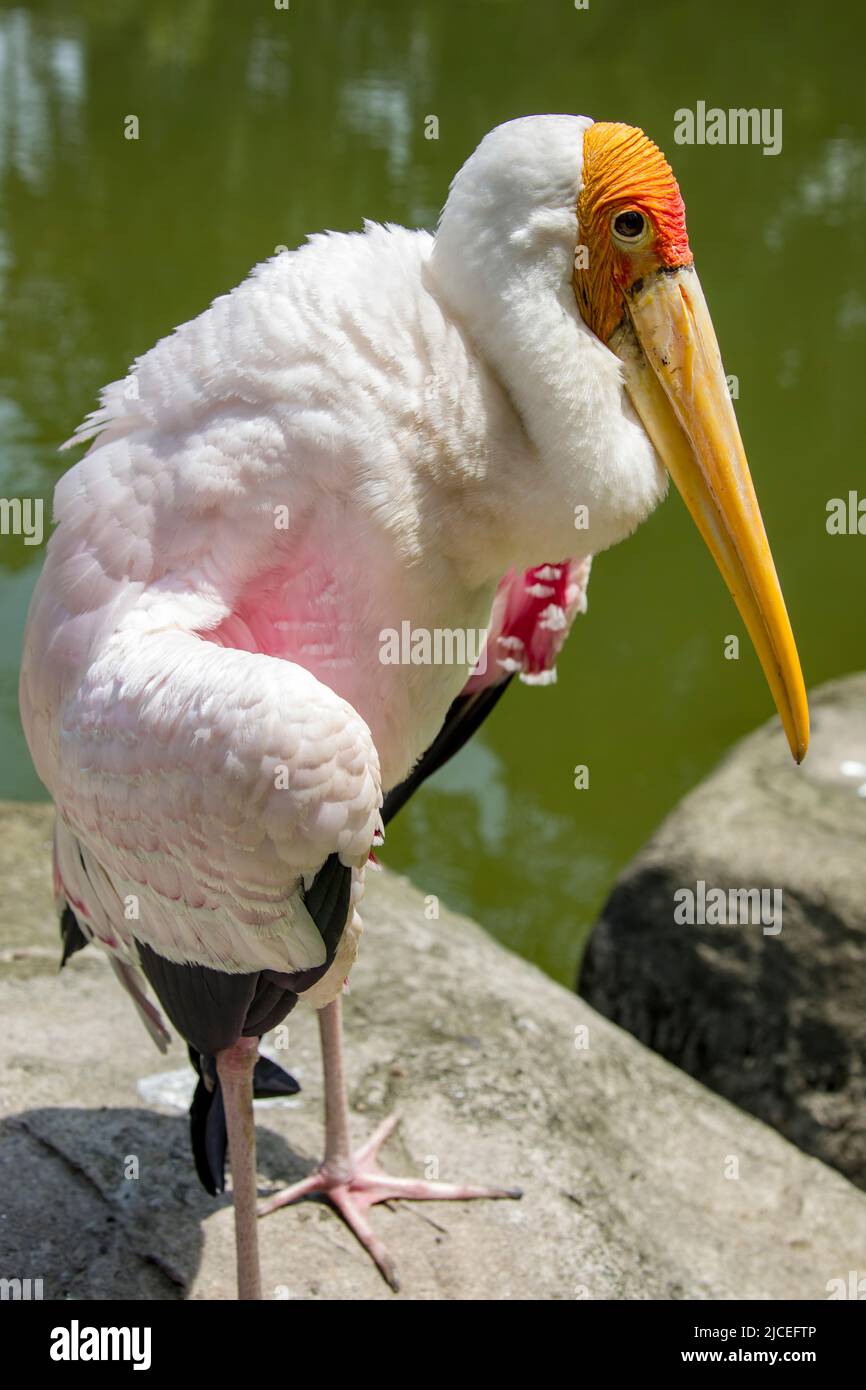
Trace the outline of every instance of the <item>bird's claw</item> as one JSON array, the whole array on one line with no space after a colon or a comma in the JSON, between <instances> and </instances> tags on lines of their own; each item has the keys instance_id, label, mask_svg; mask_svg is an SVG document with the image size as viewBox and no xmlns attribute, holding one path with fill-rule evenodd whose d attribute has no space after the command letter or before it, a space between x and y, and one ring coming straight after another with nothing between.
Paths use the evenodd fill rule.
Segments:
<instances>
[{"instance_id":1,"label":"bird's claw","mask_svg":"<svg viewBox=\"0 0 866 1390\"><path fill-rule=\"evenodd\" d=\"M397 1200L454 1200L520 1198L523 1192L517 1187L490 1187L447 1183L392 1176L384 1172L377 1164L377 1153L398 1123L398 1115L392 1115L385 1120L356 1152L351 1163L351 1176L335 1175L324 1164L305 1178L258 1204L258 1216L262 1217L306 1197L318 1197L330 1203L372 1258L386 1281L395 1292L400 1289L394 1261L368 1222L367 1211L375 1204Z\"/></svg>"}]
</instances>

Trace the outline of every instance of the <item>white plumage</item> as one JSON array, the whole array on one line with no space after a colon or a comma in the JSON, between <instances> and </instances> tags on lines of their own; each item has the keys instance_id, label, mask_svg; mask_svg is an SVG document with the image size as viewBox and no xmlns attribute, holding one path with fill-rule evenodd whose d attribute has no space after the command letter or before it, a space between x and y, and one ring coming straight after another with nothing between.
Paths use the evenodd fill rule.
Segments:
<instances>
[{"instance_id":1,"label":"white plumage","mask_svg":"<svg viewBox=\"0 0 866 1390\"><path fill-rule=\"evenodd\" d=\"M36 763L66 830L103 869L120 901L139 901L134 934L168 957L234 970L302 968L320 963L322 946L297 890L334 849L361 874L376 826L381 789L398 783L432 740L467 675L465 668L382 665L380 633L386 628L484 628L502 573L564 554L585 556L630 530L661 493L663 476L622 392L617 361L588 331L576 309L571 284L582 120L554 116L513 123L489 136L455 182L437 237L369 223L362 234L321 236L258 267L244 283L137 360L127 379L112 384L72 442L95 436L88 455L59 482L54 508L58 524L31 610L22 676L22 712ZM64 885L80 903L89 898L73 856L63 856ZM577 502L589 506L590 530L573 527ZM113 903L103 905L121 940L126 931Z\"/></svg>"},{"instance_id":2,"label":"white plumage","mask_svg":"<svg viewBox=\"0 0 866 1390\"><path fill-rule=\"evenodd\" d=\"M490 133L454 180L436 235L370 224L358 235L323 235L258 267L242 285L139 359L74 436L92 447L57 485L55 531L31 606L21 676L21 713L36 767L58 808L54 873L67 950L82 944L77 926L100 941L160 1045L166 1034L144 988L143 971L190 1044L200 1073L191 1129L197 1168L209 1192L224 1183L223 1119L232 1158L240 1295L259 1298L252 1091L258 1039L303 996L319 1007L325 1077L326 1144L323 1166L265 1205L269 1211L313 1192L329 1197L395 1288L395 1266L365 1217L375 1201L518 1196L517 1190L388 1177L375 1158L393 1122L353 1152L341 1051L339 991L357 952L364 873L383 820L470 735L498 698L510 671L543 683L584 600L590 557L627 536L664 496L669 468L745 618L798 759L808 744L808 712L800 667L691 252L680 193L666 160L640 130L566 115L519 119ZM383 660L383 637L407 626L411 632L487 631L488 668Z\"/></svg>"}]
</instances>

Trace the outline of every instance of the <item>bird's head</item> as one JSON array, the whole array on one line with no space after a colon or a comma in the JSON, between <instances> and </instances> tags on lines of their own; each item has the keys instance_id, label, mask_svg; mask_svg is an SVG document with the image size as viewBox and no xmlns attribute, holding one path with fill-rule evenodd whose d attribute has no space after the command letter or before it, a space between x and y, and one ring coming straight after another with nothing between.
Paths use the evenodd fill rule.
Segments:
<instances>
[{"instance_id":1,"label":"bird's head","mask_svg":"<svg viewBox=\"0 0 866 1390\"><path fill-rule=\"evenodd\" d=\"M569 116L537 116L509 122L489 134L456 177L439 226L431 264L505 382L541 458L555 461L545 476L571 476L570 490L594 491L599 539L587 537L593 550L626 536L660 497L659 483L646 468L646 435L663 467L674 480L736 603L766 674L795 760L805 756L809 733L808 707L799 660L729 394L713 325L693 263L680 189L663 154L640 129ZM636 442L620 400L623 385L645 432Z\"/></svg>"},{"instance_id":2,"label":"bird's head","mask_svg":"<svg viewBox=\"0 0 866 1390\"><path fill-rule=\"evenodd\" d=\"M587 127L583 143L583 176L577 204L580 245L575 258L574 291L581 314L589 329L621 359L627 390L649 436L684 499L736 603L764 669L796 761L802 761L809 741L808 707L798 656L723 370L718 344L688 242L684 205L677 182L664 156L640 129L621 124L599 123Z\"/></svg>"},{"instance_id":3,"label":"bird's head","mask_svg":"<svg viewBox=\"0 0 866 1390\"><path fill-rule=\"evenodd\" d=\"M661 271L672 273L694 264L686 230L685 209L678 185L663 154L641 130L619 123L594 123L587 128L583 141L582 181L576 204L580 241L575 258L574 288L583 319L601 341L608 344L627 312L628 299L640 290L643 281Z\"/></svg>"}]
</instances>

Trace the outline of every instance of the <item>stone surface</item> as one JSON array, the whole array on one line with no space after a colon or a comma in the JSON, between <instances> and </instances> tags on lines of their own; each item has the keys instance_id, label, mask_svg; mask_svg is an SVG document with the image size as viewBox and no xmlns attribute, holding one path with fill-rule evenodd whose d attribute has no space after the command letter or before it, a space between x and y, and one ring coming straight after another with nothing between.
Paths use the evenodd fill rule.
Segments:
<instances>
[{"instance_id":1,"label":"stone surface","mask_svg":"<svg viewBox=\"0 0 866 1390\"><path fill-rule=\"evenodd\" d=\"M423 900L411 886L387 874L373 875L364 906L367 930L346 1011L353 1131L361 1137L394 1106L404 1118L384 1153L393 1170L414 1175L437 1162L441 1178L519 1182L527 1194L521 1202L378 1207L371 1219L399 1262L405 1299L825 1298L827 1281L862 1266L866 1237L866 1200L841 1177L714 1095L589 1009L585 1003L491 941L476 925L443 911L438 921L426 920ZM210 1200L197 1184L188 1153L182 1087L160 1075L186 1066L182 1046L160 1058L99 954L88 948L58 975L56 926L48 896L48 808L0 806L0 872L7 891L0 946L0 1007L4 1020L0 1077L0 1270L4 1277L43 1278L46 1298L229 1299L234 1291L232 1220L229 1199ZM394 1298L334 1214L310 1203L269 1216L260 1226L266 1297L316 1299ZM289 1018L288 1048L278 1053L303 1082L302 1096L258 1112L260 1190L265 1193L309 1168L321 1151L321 1090L314 1018L302 1008ZM140 1176L126 1177L134 1158Z\"/></svg>"},{"instance_id":2,"label":"stone surface","mask_svg":"<svg viewBox=\"0 0 866 1390\"><path fill-rule=\"evenodd\" d=\"M694 792L687 796L621 876L594 931L582 967L579 989L592 1005L710 1087L769 1122L805 1151L817 1155L866 1188L866 674L827 684L811 696L813 734L809 754L800 769L791 762L777 720L744 739ZM761 925L676 925L673 893L698 881L727 889L758 887L781 890L781 931L765 933Z\"/></svg>"}]
</instances>

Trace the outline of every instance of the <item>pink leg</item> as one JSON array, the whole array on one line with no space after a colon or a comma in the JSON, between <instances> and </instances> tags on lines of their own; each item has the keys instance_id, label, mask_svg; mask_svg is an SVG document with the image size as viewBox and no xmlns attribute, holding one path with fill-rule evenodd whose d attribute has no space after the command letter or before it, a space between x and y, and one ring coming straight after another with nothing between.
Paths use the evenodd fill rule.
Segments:
<instances>
[{"instance_id":1,"label":"pink leg","mask_svg":"<svg viewBox=\"0 0 866 1390\"><path fill-rule=\"evenodd\" d=\"M253 1106L253 1073L258 1052L258 1038L240 1038L237 1043L217 1054L216 1063L224 1101L232 1178L236 1247L238 1298L242 1300L261 1300L261 1288L256 1217L256 1157Z\"/></svg>"},{"instance_id":2,"label":"pink leg","mask_svg":"<svg viewBox=\"0 0 866 1390\"><path fill-rule=\"evenodd\" d=\"M377 1153L398 1123L394 1114L380 1124L372 1136L353 1154L348 1133L348 1107L343 1067L341 1002L339 998L319 1012L325 1088L325 1156L318 1170L258 1206L261 1217L306 1196L317 1195L331 1202L371 1257L388 1283L395 1291L400 1287L394 1263L382 1241L374 1233L365 1214L373 1204L400 1199L425 1200L462 1200L480 1198L516 1198L522 1195L519 1188L471 1186L388 1176L378 1165Z\"/></svg>"}]
</instances>

